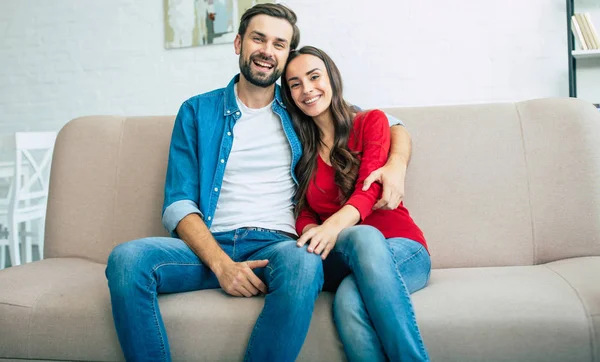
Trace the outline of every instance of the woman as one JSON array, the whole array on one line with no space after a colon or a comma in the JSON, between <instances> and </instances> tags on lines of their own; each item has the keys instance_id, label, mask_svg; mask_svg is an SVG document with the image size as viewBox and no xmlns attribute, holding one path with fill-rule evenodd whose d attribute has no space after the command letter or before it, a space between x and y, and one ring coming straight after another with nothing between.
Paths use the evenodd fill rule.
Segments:
<instances>
[{"instance_id":1,"label":"woman","mask_svg":"<svg viewBox=\"0 0 600 362\"><path fill-rule=\"evenodd\" d=\"M410 298L411 293L424 287L428 281L431 265L424 236L402 204L395 210L371 210L381 193L381 186L374 184L366 191L362 190L364 180L373 171L383 166L387 160L390 144L389 123L384 113L378 110L358 112L343 99L340 72L330 58L322 51L314 47L306 46L290 54L282 79L283 98L303 145L303 155L295 169L300 185L296 196L298 247L308 243L307 251L320 254L324 262L326 288L333 290L338 286L333 305L334 319L347 356L350 361L429 361L428 356L419 331Z\"/></svg>"}]
</instances>

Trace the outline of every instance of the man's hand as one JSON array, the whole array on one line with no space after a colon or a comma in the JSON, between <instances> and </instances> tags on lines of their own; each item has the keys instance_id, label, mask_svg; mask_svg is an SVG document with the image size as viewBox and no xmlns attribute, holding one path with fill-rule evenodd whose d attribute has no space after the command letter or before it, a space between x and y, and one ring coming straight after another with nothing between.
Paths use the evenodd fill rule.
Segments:
<instances>
[{"instance_id":1,"label":"man's hand","mask_svg":"<svg viewBox=\"0 0 600 362\"><path fill-rule=\"evenodd\" d=\"M267 294L267 287L255 274L252 269L266 267L268 260L250 260L245 262L235 262L231 261L217 271L215 273L221 287L225 292L231 295L241 297L251 297L260 293Z\"/></svg>"},{"instance_id":2,"label":"man's hand","mask_svg":"<svg viewBox=\"0 0 600 362\"><path fill-rule=\"evenodd\" d=\"M338 235L341 231L340 229L325 222L324 224L320 225L311 224L306 226L303 233L297 241L297 246L300 247L304 246L309 240L310 242L307 248L307 251L321 256L322 260L325 260L328 255L335 245Z\"/></svg>"},{"instance_id":3,"label":"man's hand","mask_svg":"<svg viewBox=\"0 0 600 362\"><path fill-rule=\"evenodd\" d=\"M365 179L362 190L367 191L373 182L379 182L383 187L382 197L373 207L374 210L380 209L387 210L392 210L398 207L404 196L404 192L406 171L406 166L397 162L389 163L373 172Z\"/></svg>"}]
</instances>

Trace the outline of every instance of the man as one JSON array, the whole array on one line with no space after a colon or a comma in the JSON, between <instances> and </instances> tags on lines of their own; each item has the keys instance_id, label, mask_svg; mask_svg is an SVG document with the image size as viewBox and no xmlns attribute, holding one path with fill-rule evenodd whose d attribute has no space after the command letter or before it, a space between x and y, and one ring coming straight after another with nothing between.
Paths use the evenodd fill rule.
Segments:
<instances>
[{"instance_id":1,"label":"man","mask_svg":"<svg viewBox=\"0 0 600 362\"><path fill-rule=\"evenodd\" d=\"M298 356L308 330L315 302L324 281L321 257L296 246L292 199L297 184L293 171L300 156L301 147L281 99L279 87L275 83L281 74L289 54L300 43L295 13L281 4L259 4L243 13L234 45L241 71L226 88L195 96L182 104L176 119L172 135L166 180L163 222L173 238L146 238L125 243L116 247L109 257L106 273L109 283L114 320L121 347L127 360L134 361L170 360L169 344L158 306L157 294L221 288L230 295L248 297L265 293L264 307L251 334L245 357L247 361L293 361ZM400 201L404 175L410 144L402 127L394 127L396 151L386 166L371 175L370 182L384 182L387 194L378 206L395 207ZM401 180L391 187L388 179Z\"/></svg>"}]
</instances>

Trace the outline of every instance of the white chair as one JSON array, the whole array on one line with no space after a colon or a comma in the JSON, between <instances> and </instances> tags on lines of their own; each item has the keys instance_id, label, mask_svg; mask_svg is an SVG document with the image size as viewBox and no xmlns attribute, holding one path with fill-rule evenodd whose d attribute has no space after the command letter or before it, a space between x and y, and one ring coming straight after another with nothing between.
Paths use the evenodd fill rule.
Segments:
<instances>
[{"instance_id":1,"label":"white chair","mask_svg":"<svg viewBox=\"0 0 600 362\"><path fill-rule=\"evenodd\" d=\"M25 262L32 262L32 236L36 237L40 258L43 259L43 242L49 177L52 154L57 132L16 132L15 137L15 157L13 179L11 183L7 214L8 237L7 239L12 266L21 265L20 236L24 239ZM36 222L36 232L32 230L33 222Z\"/></svg>"},{"instance_id":2,"label":"white chair","mask_svg":"<svg viewBox=\"0 0 600 362\"><path fill-rule=\"evenodd\" d=\"M14 162L0 162L0 269L3 269L6 265L6 259L8 244L8 212L10 203L13 193L12 189L15 169L14 166Z\"/></svg>"}]
</instances>

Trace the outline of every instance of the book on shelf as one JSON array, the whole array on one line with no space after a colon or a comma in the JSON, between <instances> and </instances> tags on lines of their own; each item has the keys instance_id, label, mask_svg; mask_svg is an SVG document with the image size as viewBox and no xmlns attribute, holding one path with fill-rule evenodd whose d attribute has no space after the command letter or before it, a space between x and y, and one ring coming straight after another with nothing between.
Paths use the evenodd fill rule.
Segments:
<instances>
[{"instance_id":1,"label":"book on shelf","mask_svg":"<svg viewBox=\"0 0 600 362\"><path fill-rule=\"evenodd\" d=\"M576 13L571 17L572 25L572 31L577 40L581 46L582 50L589 50L600 49L600 39L597 32L595 27L591 19L591 14L587 13Z\"/></svg>"},{"instance_id":2,"label":"book on shelf","mask_svg":"<svg viewBox=\"0 0 600 362\"><path fill-rule=\"evenodd\" d=\"M583 14L587 22L587 24L589 28L595 45L595 49L600 49L600 38L596 29L593 22L592 22L590 13L587 12Z\"/></svg>"},{"instance_id":3,"label":"book on shelf","mask_svg":"<svg viewBox=\"0 0 600 362\"><path fill-rule=\"evenodd\" d=\"M571 19L572 23L572 31L580 46L582 50L588 50L587 44L584 39L582 30L575 15L573 15Z\"/></svg>"},{"instance_id":4,"label":"book on shelf","mask_svg":"<svg viewBox=\"0 0 600 362\"><path fill-rule=\"evenodd\" d=\"M585 18L583 14L577 13L574 16L576 17L576 21L577 21L581 29L583 36L585 44L586 43L588 50L590 50L594 49L594 45L592 42L591 35Z\"/></svg>"}]
</instances>

